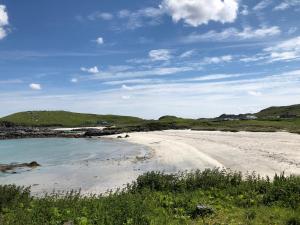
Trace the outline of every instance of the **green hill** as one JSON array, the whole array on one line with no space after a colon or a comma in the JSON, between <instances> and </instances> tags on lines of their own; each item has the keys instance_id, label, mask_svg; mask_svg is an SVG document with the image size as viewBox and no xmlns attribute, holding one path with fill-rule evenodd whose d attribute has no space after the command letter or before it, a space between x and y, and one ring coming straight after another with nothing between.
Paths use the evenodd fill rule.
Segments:
<instances>
[{"instance_id":1,"label":"green hill","mask_svg":"<svg viewBox=\"0 0 300 225\"><path fill-rule=\"evenodd\" d=\"M300 104L296 105L287 106L275 107L271 107L263 110L255 114L260 118L287 118L300 117Z\"/></svg>"},{"instance_id":2,"label":"green hill","mask_svg":"<svg viewBox=\"0 0 300 225\"><path fill-rule=\"evenodd\" d=\"M95 126L100 125L98 126L105 125L113 125L124 126L130 123L130 125L139 123L143 121L141 118L125 116L107 115L85 114L81 113L77 113L62 111L29 111L27 112L23 112L17 113L1 118L2 121L6 121L14 123L19 125L32 126L49 126L70 127Z\"/></svg>"}]
</instances>

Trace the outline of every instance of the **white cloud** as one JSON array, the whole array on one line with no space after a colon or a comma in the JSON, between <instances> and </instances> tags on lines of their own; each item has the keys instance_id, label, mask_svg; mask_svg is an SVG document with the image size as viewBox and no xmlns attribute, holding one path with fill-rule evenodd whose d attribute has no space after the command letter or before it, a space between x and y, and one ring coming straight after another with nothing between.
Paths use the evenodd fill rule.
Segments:
<instances>
[{"instance_id":1,"label":"white cloud","mask_svg":"<svg viewBox=\"0 0 300 225\"><path fill-rule=\"evenodd\" d=\"M152 50L149 52L149 56L152 61L166 61L170 59L171 59L171 54L169 50L165 49L159 49L157 50Z\"/></svg>"},{"instance_id":2,"label":"white cloud","mask_svg":"<svg viewBox=\"0 0 300 225\"><path fill-rule=\"evenodd\" d=\"M90 20L95 20L100 19L108 21L108 20L112 20L114 17L111 13L103 12L95 12L91 14L87 17Z\"/></svg>"},{"instance_id":3,"label":"white cloud","mask_svg":"<svg viewBox=\"0 0 300 225\"><path fill-rule=\"evenodd\" d=\"M199 77L188 79L186 80L189 81L215 81L217 80L228 79L241 77L249 74L209 74L211 75L207 75Z\"/></svg>"},{"instance_id":4,"label":"white cloud","mask_svg":"<svg viewBox=\"0 0 300 225\"><path fill-rule=\"evenodd\" d=\"M256 29L250 28L252 27L247 27L240 31L235 28L229 28L224 30L220 32L217 32L213 30L206 33L202 34L193 33L182 39L182 42L187 43L192 43L215 40L214 41L230 40L234 39L238 40L257 39L259 39L272 36L278 35L282 32L278 26L273 26L271 27L264 27Z\"/></svg>"},{"instance_id":5,"label":"white cloud","mask_svg":"<svg viewBox=\"0 0 300 225\"><path fill-rule=\"evenodd\" d=\"M2 84L6 84L4 85L9 84L16 84L23 83L23 81L19 79L13 79L11 80L0 80L0 86Z\"/></svg>"},{"instance_id":6,"label":"white cloud","mask_svg":"<svg viewBox=\"0 0 300 225\"><path fill-rule=\"evenodd\" d=\"M40 84L36 83L32 83L28 86L33 90L41 90L42 88Z\"/></svg>"},{"instance_id":7,"label":"white cloud","mask_svg":"<svg viewBox=\"0 0 300 225\"><path fill-rule=\"evenodd\" d=\"M292 7L300 6L300 0L285 0L278 5L274 7L274 10L277 11L284 10L288 9Z\"/></svg>"},{"instance_id":8,"label":"white cloud","mask_svg":"<svg viewBox=\"0 0 300 225\"><path fill-rule=\"evenodd\" d=\"M78 79L76 78L72 78L70 81L73 83L77 83L78 81Z\"/></svg>"},{"instance_id":9,"label":"white cloud","mask_svg":"<svg viewBox=\"0 0 300 225\"><path fill-rule=\"evenodd\" d=\"M224 55L226 56L214 57L208 57L204 58L203 63L206 64L216 64L228 62L232 61L233 57L230 55Z\"/></svg>"},{"instance_id":10,"label":"white cloud","mask_svg":"<svg viewBox=\"0 0 300 225\"><path fill-rule=\"evenodd\" d=\"M270 5L272 4L272 0L263 0L259 2L259 3L255 5L253 9L256 11L258 11L262 10L266 8Z\"/></svg>"},{"instance_id":11,"label":"white cloud","mask_svg":"<svg viewBox=\"0 0 300 225\"><path fill-rule=\"evenodd\" d=\"M104 44L104 40L103 37L99 37L96 39L96 43L100 45Z\"/></svg>"},{"instance_id":12,"label":"white cloud","mask_svg":"<svg viewBox=\"0 0 300 225\"><path fill-rule=\"evenodd\" d=\"M132 90L132 88L124 84L122 85L122 89L127 90Z\"/></svg>"},{"instance_id":13,"label":"white cloud","mask_svg":"<svg viewBox=\"0 0 300 225\"><path fill-rule=\"evenodd\" d=\"M244 57L240 58L240 61L245 63L256 62L262 60L264 60L268 58L265 54L259 54L249 57Z\"/></svg>"},{"instance_id":14,"label":"white cloud","mask_svg":"<svg viewBox=\"0 0 300 225\"><path fill-rule=\"evenodd\" d=\"M241 32L236 35L242 39L262 38L269 36L274 36L280 34L281 32L280 28L278 26L274 26L272 27L265 27L254 30L250 27L245 28L242 32Z\"/></svg>"},{"instance_id":15,"label":"white cloud","mask_svg":"<svg viewBox=\"0 0 300 225\"><path fill-rule=\"evenodd\" d=\"M128 100L132 97L128 95L127 95L123 95L121 98L125 100Z\"/></svg>"},{"instance_id":16,"label":"white cloud","mask_svg":"<svg viewBox=\"0 0 300 225\"><path fill-rule=\"evenodd\" d=\"M118 18L126 21L123 27L117 29L126 29L133 30L142 27L146 25L150 25L151 26L160 24L162 22L161 19L165 12L160 8L147 7L147 8L142 9L135 11L131 11L126 9L120 10L118 14Z\"/></svg>"},{"instance_id":17,"label":"white cloud","mask_svg":"<svg viewBox=\"0 0 300 225\"><path fill-rule=\"evenodd\" d=\"M258 97L262 96L262 93L258 91L248 91L248 94L252 96Z\"/></svg>"},{"instance_id":18,"label":"white cloud","mask_svg":"<svg viewBox=\"0 0 300 225\"><path fill-rule=\"evenodd\" d=\"M189 58L195 54L197 52L194 50L191 50L184 52L178 57L183 58Z\"/></svg>"},{"instance_id":19,"label":"white cloud","mask_svg":"<svg viewBox=\"0 0 300 225\"><path fill-rule=\"evenodd\" d=\"M65 94L45 95L39 95L37 96L33 93L4 92L0 88L0 102L2 115L18 111L37 110L49 109L54 110L62 110L107 114L116 114L140 116L146 118L157 118L163 115L171 114L183 117L193 117L193 118L218 116L223 113L245 113L251 111L257 111L263 108L275 105L286 105L299 103L300 95L300 71L293 71L277 74L266 74L262 76L250 77L241 80L208 82L184 82L156 84L150 83L147 85L141 85L133 86L130 92L131 99L126 101L120 96L127 96L126 90L121 90L117 88L92 92L91 91L69 94ZM262 95L258 97L251 96L249 93Z\"/></svg>"},{"instance_id":20,"label":"white cloud","mask_svg":"<svg viewBox=\"0 0 300 225\"><path fill-rule=\"evenodd\" d=\"M155 79L147 79L143 78L141 79L135 79L119 80L109 81L103 82L103 84L112 85L129 84L140 84L151 83L155 83L159 82L159 83L163 82L163 80Z\"/></svg>"},{"instance_id":21,"label":"white cloud","mask_svg":"<svg viewBox=\"0 0 300 225\"><path fill-rule=\"evenodd\" d=\"M297 33L298 28L296 27L291 27L290 29L289 27L288 34L290 35L295 33L296 31Z\"/></svg>"},{"instance_id":22,"label":"white cloud","mask_svg":"<svg viewBox=\"0 0 300 225\"><path fill-rule=\"evenodd\" d=\"M95 74L99 73L99 70L97 66L96 66L89 68L81 67L81 71L86 72L93 74Z\"/></svg>"},{"instance_id":23,"label":"white cloud","mask_svg":"<svg viewBox=\"0 0 300 225\"><path fill-rule=\"evenodd\" d=\"M7 35L7 30L6 28L9 24L8 14L6 10L6 6L4 5L0 5L0 40L6 37Z\"/></svg>"},{"instance_id":24,"label":"white cloud","mask_svg":"<svg viewBox=\"0 0 300 225\"><path fill-rule=\"evenodd\" d=\"M182 20L187 24L196 27L203 24L207 24L209 21L222 22L220 23L234 22L237 17L238 9L238 0L208 0L210 1L204 0L163 0L162 4L162 8L166 10L168 14L172 16L173 21L178 22Z\"/></svg>"},{"instance_id":25,"label":"white cloud","mask_svg":"<svg viewBox=\"0 0 300 225\"><path fill-rule=\"evenodd\" d=\"M268 53L270 58L271 63L272 62L277 61L286 61L299 60L300 58L300 36L293 38L282 42L274 46L264 49L264 51Z\"/></svg>"},{"instance_id":26,"label":"white cloud","mask_svg":"<svg viewBox=\"0 0 300 225\"><path fill-rule=\"evenodd\" d=\"M247 5L243 5L242 7L241 14L245 16L249 15L248 5L247 7Z\"/></svg>"},{"instance_id":27,"label":"white cloud","mask_svg":"<svg viewBox=\"0 0 300 225\"><path fill-rule=\"evenodd\" d=\"M92 76L86 76L82 79L87 80L98 80L107 82L114 81L118 79L121 79L130 78L131 80L135 78L153 76L164 76L168 75L181 73L191 71L199 71L202 69L199 65L199 63L196 65L187 66L183 66L165 67L166 66L150 67L152 66L146 68L142 67L144 69L132 69L132 70L116 72L112 71L104 71L99 73Z\"/></svg>"}]
</instances>

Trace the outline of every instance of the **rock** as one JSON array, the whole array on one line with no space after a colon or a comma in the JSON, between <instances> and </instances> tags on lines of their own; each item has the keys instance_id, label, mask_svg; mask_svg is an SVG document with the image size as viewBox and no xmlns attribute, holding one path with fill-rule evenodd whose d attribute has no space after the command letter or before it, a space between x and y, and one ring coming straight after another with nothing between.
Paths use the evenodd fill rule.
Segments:
<instances>
[{"instance_id":1,"label":"rock","mask_svg":"<svg viewBox=\"0 0 300 225\"><path fill-rule=\"evenodd\" d=\"M30 168L34 167L37 167L41 165L39 164L35 161L32 162L28 164L27 163L28 167L32 167Z\"/></svg>"},{"instance_id":2,"label":"rock","mask_svg":"<svg viewBox=\"0 0 300 225\"><path fill-rule=\"evenodd\" d=\"M84 135L86 137L103 136L111 135L120 134L122 133L122 131L118 129L106 129L102 130L94 129L90 129L86 131Z\"/></svg>"},{"instance_id":3,"label":"rock","mask_svg":"<svg viewBox=\"0 0 300 225\"><path fill-rule=\"evenodd\" d=\"M14 170L20 168L28 167L29 168L35 168L40 166L40 164L39 164L35 161L34 161L30 163L13 164L0 164L0 172L6 173L7 172L11 171L13 174L16 173Z\"/></svg>"},{"instance_id":4,"label":"rock","mask_svg":"<svg viewBox=\"0 0 300 225\"><path fill-rule=\"evenodd\" d=\"M54 137L58 137L75 138L84 137L84 134L80 133L68 132L54 130L44 127L29 127L15 126L5 123L0 124L0 139L8 139L29 138L39 138Z\"/></svg>"},{"instance_id":5,"label":"rock","mask_svg":"<svg viewBox=\"0 0 300 225\"><path fill-rule=\"evenodd\" d=\"M195 218L198 217L204 217L210 215L214 213L214 209L212 207L205 205L198 204L200 205L197 205L195 210L194 211L192 216Z\"/></svg>"},{"instance_id":6,"label":"rock","mask_svg":"<svg viewBox=\"0 0 300 225\"><path fill-rule=\"evenodd\" d=\"M121 136L117 136L117 138L121 139L123 137Z\"/></svg>"},{"instance_id":7,"label":"rock","mask_svg":"<svg viewBox=\"0 0 300 225\"><path fill-rule=\"evenodd\" d=\"M127 133L125 137L125 138L129 138L130 137Z\"/></svg>"}]
</instances>

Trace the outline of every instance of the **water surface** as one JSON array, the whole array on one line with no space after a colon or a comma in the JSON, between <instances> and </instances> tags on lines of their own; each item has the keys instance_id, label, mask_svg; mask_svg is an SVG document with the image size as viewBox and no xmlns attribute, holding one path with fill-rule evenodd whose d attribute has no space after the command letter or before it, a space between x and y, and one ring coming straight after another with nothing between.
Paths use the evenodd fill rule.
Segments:
<instances>
[{"instance_id":1,"label":"water surface","mask_svg":"<svg viewBox=\"0 0 300 225\"><path fill-rule=\"evenodd\" d=\"M33 193L38 194L45 192L60 191L64 191L74 189L79 189L87 193L91 192L96 193L103 192L108 189L119 187L132 180L142 173L137 157L147 154L148 150L146 147L129 143L125 141L111 140L97 138L83 139L61 138L40 138L36 139L28 139L4 140L0 141L0 164L19 163L27 163L33 161L37 161L42 166L35 169L28 169L17 174L12 174L0 173L0 184L15 184L19 185L32 186Z\"/></svg>"}]
</instances>

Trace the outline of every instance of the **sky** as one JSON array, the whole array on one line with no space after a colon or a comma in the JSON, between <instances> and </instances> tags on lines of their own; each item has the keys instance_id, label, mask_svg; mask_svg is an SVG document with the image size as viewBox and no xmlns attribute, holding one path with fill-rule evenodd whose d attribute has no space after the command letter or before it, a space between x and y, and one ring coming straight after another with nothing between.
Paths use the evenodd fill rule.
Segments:
<instances>
[{"instance_id":1,"label":"sky","mask_svg":"<svg viewBox=\"0 0 300 225\"><path fill-rule=\"evenodd\" d=\"M38 110L64 110L89 113L130 115L146 118L157 118L164 115L172 115L192 118L213 117L225 113L241 113L254 112L270 106L297 104L300 100L300 29L299 25L300 0L131 0L127 1L107 0L42 0L0 0L0 117L19 111Z\"/></svg>"}]
</instances>

